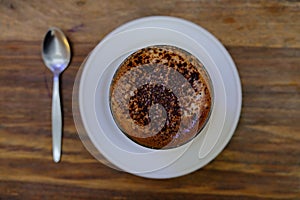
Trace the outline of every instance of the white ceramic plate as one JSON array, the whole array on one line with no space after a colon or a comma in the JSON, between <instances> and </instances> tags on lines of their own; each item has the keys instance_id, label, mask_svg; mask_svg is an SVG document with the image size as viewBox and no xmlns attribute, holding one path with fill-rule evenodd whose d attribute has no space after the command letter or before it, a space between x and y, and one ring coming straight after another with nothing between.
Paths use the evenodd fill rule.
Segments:
<instances>
[{"instance_id":1,"label":"white ceramic plate","mask_svg":"<svg viewBox=\"0 0 300 200\"><path fill-rule=\"evenodd\" d=\"M136 46L131 46L128 52L128 47L122 50L122 54L116 53L112 47L107 53L113 55L102 68L108 67L116 58L116 54L121 55L142 47L159 43L170 44L177 42L175 45L186 49L185 45L180 43L177 37L184 37L188 36L197 43L202 54L194 52L192 53L197 56L206 55L208 61L203 65L212 66L216 65L223 77L219 78L224 80L226 93L231 95L223 95L226 105L226 109L230 111L226 116L224 127L222 123L218 126L223 131L215 131L217 126L214 126L215 130L210 127L210 132L198 136L184 151L173 153L173 159L166 161L162 153L159 157L163 161L164 165L159 165L151 167L152 163L147 162L148 171L142 166L138 169L132 169L132 166L124 166L123 160L120 163L120 156L115 150L110 147L115 146L119 146L119 144L105 147L105 143L102 142L104 138L111 142L105 135L102 135L100 141L94 138L91 134L89 136L93 143L102 154L112 163L123 170L141 176L151 178L170 178L186 174L198 169L205 165L221 152L230 139L236 127L239 117L241 106L241 90L239 77L234 64L230 56L222 45L209 33L200 27L184 20L168 17L148 17L131 22L120 27L107 36L92 53L99 52L99 48L110 48L104 45L107 43L111 45L113 38L119 37L131 31L136 31L137 29L144 30L152 26L151 30L158 30L162 28L167 32L171 30L179 34L168 43L169 33L167 38L161 37L153 41L152 38L150 44L148 39L143 38L144 41ZM94 84L90 89L94 92L95 87L98 87L101 80L101 72L95 73L95 78L88 84L81 87L82 95L81 96L86 98L84 90ZM85 110L81 110L80 112L85 122L85 128L88 133L91 133L93 129L89 124L90 118L81 113ZM202 146L204 139L215 145L211 145L207 147ZM92 63L89 63L84 66L84 71L91 70ZM80 79L81 83L86 82L87 78ZM130 42L136 41L137 34L135 36ZM224 117L225 111L218 115ZM199 155L200 148L204 149ZM204 58L199 58L202 62ZM87 77L85 72L83 77ZM99 126L102 133L101 124ZM103 52L97 55L103 55ZM140 161L136 160L135 164ZM212 64L207 64L212 61ZM113 156L110 154L117 154ZM128 159L125 157L125 161Z\"/></svg>"},{"instance_id":2,"label":"white ceramic plate","mask_svg":"<svg viewBox=\"0 0 300 200\"><path fill-rule=\"evenodd\" d=\"M159 16L153 16L138 19L127 23L119 27L109 34L105 39L107 39L112 35L119 32L135 28L150 27L161 27L175 30L190 36L205 48L217 66L225 83L225 88L227 99L227 106L226 104L227 111L226 120L220 137L213 149L212 149L208 155L198 154L198 147L192 146L196 148L190 150L182 157L170 166L162 170L156 171L152 173L137 174L141 176L151 178L170 178L184 175L192 172L204 166L214 159L225 147L230 140L235 130L239 120L242 103L242 95L241 84L237 69L230 55L221 43L210 33L201 27L189 21L173 17ZM201 137L198 137L195 142L201 143ZM194 158L197 157L200 159L188 159L188 157Z\"/></svg>"}]
</instances>

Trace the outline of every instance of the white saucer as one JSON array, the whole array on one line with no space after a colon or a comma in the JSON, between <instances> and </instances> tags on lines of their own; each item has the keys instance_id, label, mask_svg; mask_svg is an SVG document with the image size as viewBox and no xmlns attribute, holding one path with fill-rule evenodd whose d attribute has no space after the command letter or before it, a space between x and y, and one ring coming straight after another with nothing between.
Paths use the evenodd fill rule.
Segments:
<instances>
[{"instance_id":1,"label":"white saucer","mask_svg":"<svg viewBox=\"0 0 300 200\"><path fill-rule=\"evenodd\" d=\"M147 162L147 157L144 156L146 164L139 169L132 170L132 166L124 166L126 159L120 162L123 157L117 156L120 149L116 148L113 144L109 146L104 147L102 146L112 141L104 135L97 139L91 133L98 127L91 128L90 123L91 118L84 115L83 119L85 128L91 140L98 150L115 166L123 170L140 176L152 178L170 178L186 174L198 169L208 163L221 152L230 139L238 122L241 106L241 92L240 81L235 66L226 50L216 39L203 29L189 22L180 19L167 17L150 17L137 20L124 25L120 27L107 36L93 52L91 56L100 49L110 50L103 59L108 58L107 63L104 67L107 67L109 62L115 61L116 57L107 58L108 54L114 54L114 48L105 47L106 44L112 45L116 38L124 39L125 32L134 33L140 33L148 27L153 27L148 29L154 31L160 28L166 29L170 29L191 37L197 42L199 46L204 47L206 52L209 56L208 60L211 59L221 72L225 85L226 93L231 95L223 95L227 103L226 109L231 110L226 116L225 124L218 127L224 130L206 135L217 143L216 146L212 145L210 150L209 148L205 155L200 156L202 159L199 158L199 150L204 139L205 134L199 135L187 148L180 152L181 154L176 153L177 158L173 152L174 158L166 164L160 165L154 170L143 170L145 166L151 165L151 162ZM95 92L95 85L98 87L100 82L105 84L105 80L101 82L101 78L103 70L97 73L93 72L95 80L91 80L90 76L86 79L79 80L82 82L89 82L88 86L91 86L91 90ZM83 70L84 78L88 72L90 70L89 66L96 65L88 57L88 61ZM125 49L121 50L116 54L130 52L141 47L141 43L137 45L131 45L131 49ZM86 98L79 101L85 101L87 96L92 94L87 94L84 90L87 86L81 88L82 93L81 97ZM160 44L166 41L167 38L159 37L155 41ZM181 46L180 42L173 38L171 42L178 42L174 45ZM98 123L106 124L106 122L101 122L98 115ZM144 150L137 153L147 153L150 151ZM97 131L103 132L101 125ZM142 45L152 45L153 42ZM164 30L166 34L171 30ZM80 110L81 114L86 111ZM132 29L143 29L137 31ZM178 34L176 36L185 37ZM204 59L200 58L201 62ZM104 114L109 116L109 113ZM171 44L170 41L166 43ZM96 83L92 86L93 82ZM216 139L220 136L219 140ZM161 159L166 157L162 156ZM177 156L183 154L183 156ZM111 154L115 154L113 157ZM157 40L162 39L162 41Z\"/></svg>"}]
</instances>

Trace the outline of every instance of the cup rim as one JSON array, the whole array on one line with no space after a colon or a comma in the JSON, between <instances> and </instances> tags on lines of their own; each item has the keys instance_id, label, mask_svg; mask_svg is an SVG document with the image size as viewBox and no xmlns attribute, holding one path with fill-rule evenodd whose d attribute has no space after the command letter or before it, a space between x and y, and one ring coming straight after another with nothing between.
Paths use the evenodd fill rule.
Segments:
<instances>
[{"instance_id":1,"label":"cup rim","mask_svg":"<svg viewBox=\"0 0 300 200\"><path fill-rule=\"evenodd\" d=\"M139 145L146 148L154 150L166 150L170 149L177 148L190 142L191 141L200 134L204 132L204 129L208 126L214 106L215 101L214 100L214 95L215 87L210 77L210 75L202 61L200 60L195 56L189 52L188 51L176 46L172 45L162 45L156 44L158 45L153 45L147 46L137 50L137 51L129 53L129 55L122 57L122 62L115 68L114 66L113 75L109 77L111 78L109 80L110 84L109 89L109 100L110 113L115 124L123 134L127 136L130 140ZM131 56L138 51L142 50L147 48L158 48L170 50L170 49L175 50L180 52L180 54L185 54L189 56L194 56L193 61L198 63L198 65L194 67L199 71L199 72L203 78L206 83L206 84L209 89L210 102L210 106L209 111L205 119L202 123L200 128L198 128L197 132L184 140L183 140L176 145L171 145L167 144L167 145L161 148L156 148L141 144L133 139L131 133L127 133L118 123L118 119L116 119L116 117L112 107L111 100L112 83L121 65ZM146 67L151 66L151 64L147 64ZM155 83L155 80L154 82L151 83ZM109 65L108 68L110 67ZM197 68L199 67L200 69Z\"/></svg>"}]
</instances>

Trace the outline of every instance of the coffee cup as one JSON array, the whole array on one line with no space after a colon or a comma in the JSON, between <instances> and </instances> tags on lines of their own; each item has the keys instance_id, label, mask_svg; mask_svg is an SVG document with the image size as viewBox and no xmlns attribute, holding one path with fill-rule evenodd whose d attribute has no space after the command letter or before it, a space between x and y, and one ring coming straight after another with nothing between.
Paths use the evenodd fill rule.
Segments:
<instances>
[{"instance_id":1,"label":"coffee cup","mask_svg":"<svg viewBox=\"0 0 300 200\"><path fill-rule=\"evenodd\" d=\"M138 50L127 56L114 73L109 92L110 110L117 127L130 139L137 144L150 149L169 149L178 147L187 143L197 136L204 128L209 120L213 105L213 89L212 82L208 73L201 61L184 49L170 45L153 45Z\"/></svg>"}]
</instances>

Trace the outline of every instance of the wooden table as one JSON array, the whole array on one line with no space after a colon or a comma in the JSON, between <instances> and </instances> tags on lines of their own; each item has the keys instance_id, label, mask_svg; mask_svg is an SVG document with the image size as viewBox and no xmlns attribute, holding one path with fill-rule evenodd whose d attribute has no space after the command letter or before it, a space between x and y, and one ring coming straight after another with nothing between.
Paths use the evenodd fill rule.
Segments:
<instances>
[{"instance_id":1,"label":"wooden table","mask_svg":"<svg viewBox=\"0 0 300 200\"><path fill-rule=\"evenodd\" d=\"M300 199L300 2L291 0L259 1L202 1L198 0L136 1L127 0L93 1L80 0L68 1L28 1L0 0L0 7L0 183L0 199L223 199ZM109 168L95 160L84 147L76 131L72 114L72 91L75 77L81 63L88 54L103 37L119 25L134 19L152 15L166 15L180 17L191 21L205 28L217 37L231 54L236 64L241 78L243 93L243 103L240 121L233 138L221 154L209 164L193 173L177 178L165 180L154 180L142 178ZM50 26L60 27L72 42L73 58L69 67L62 75L62 94L64 122L63 135L63 153L61 162L57 164L52 162L51 149L51 105L52 75L41 60L41 43L45 33Z\"/></svg>"}]
</instances>

